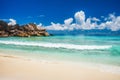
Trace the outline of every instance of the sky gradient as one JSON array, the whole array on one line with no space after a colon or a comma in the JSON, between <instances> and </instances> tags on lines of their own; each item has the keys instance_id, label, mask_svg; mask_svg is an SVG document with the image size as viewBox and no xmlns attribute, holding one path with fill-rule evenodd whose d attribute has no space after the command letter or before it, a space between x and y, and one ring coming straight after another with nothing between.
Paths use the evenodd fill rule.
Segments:
<instances>
[{"instance_id":1,"label":"sky gradient","mask_svg":"<svg viewBox=\"0 0 120 80\"><path fill-rule=\"evenodd\" d=\"M74 17L74 14L78 11L84 10L86 17L94 17L101 18L101 16L109 16L107 15L114 12L117 17L120 13L120 7L119 9L120 0L0 0L0 6L1 10L0 15L0 19L7 19L12 18L16 20L18 24L23 24L31 22L36 22L37 24L42 23L44 25L50 25L51 22L59 23L63 24L65 19L72 17Z\"/></svg>"}]
</instances>

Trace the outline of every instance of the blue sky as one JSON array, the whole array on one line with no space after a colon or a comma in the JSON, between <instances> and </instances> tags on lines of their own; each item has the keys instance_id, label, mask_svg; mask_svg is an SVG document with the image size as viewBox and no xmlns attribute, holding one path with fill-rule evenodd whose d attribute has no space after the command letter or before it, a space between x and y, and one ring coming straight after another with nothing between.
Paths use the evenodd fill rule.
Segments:
<instances>
[{"instance_id":1,"label":"blue sky","mask_svg":"<svg viewBox=\"0 0 120 80\"><path fill-rule=\"evenodd\" d=\"M84 10L86 17L95 17L100 18L102 16L108 16L108 14L113 13L115 13L115 15L119 15L120 13L120 0L0 0L0 9L1 7L0 15L0 19L7 19L12 18L16 20L18 22L16 23L22 24L31 22L42 23L45 25L50 25L51 22L60 23L64 23L64 20L71 17L74 17L74 14L78 11Z\"/></svg>"}]
</instances>

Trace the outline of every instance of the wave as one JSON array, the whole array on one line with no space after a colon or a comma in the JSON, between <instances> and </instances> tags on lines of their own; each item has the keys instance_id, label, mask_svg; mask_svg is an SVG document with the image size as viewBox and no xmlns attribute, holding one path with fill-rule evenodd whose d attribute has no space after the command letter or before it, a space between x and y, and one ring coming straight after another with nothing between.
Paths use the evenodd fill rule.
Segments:
<instances>
[{"instance_id":1,"label":"wave","mask_svg":"<svg viewBox=\"0 0 120 80\"><path fill-rule=\"evenodd\" d=\"M43 43L38 42L40 43L36 42L20 42L16 41L18 42L14 41L15 42L11 41L0 41L1 44L9 44L14 45L27 46L36 46L50 48L62 48L69 49L82 50L88 50L101 49L108 49L112 48L112 45L80 45L70 44L56 43L49 43L41 42Z\"/></svg>"}]
</instances>

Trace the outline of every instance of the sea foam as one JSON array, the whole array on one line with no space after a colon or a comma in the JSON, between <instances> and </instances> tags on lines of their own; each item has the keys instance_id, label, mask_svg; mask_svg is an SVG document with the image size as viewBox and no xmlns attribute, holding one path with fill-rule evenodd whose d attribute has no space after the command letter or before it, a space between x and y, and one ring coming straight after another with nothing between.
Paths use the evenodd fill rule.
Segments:
<instances>
[{"instance_id":1,"label":"sea foam","mask_svg":"<svg viewBox=\"0 0 120 80\"><path fill-rule=\"evenodd\" d=\"M62 48L69 49L82 50L88 50L101 49L108 49L112 48L112 45L82 45L70 44L58 43L54 43L40 42L23 42L13 41L15 42L11 41L0 41L1 44L7 44L14 45L27 46L36 46L50 48Z\"/></svg>"}]
</instances>

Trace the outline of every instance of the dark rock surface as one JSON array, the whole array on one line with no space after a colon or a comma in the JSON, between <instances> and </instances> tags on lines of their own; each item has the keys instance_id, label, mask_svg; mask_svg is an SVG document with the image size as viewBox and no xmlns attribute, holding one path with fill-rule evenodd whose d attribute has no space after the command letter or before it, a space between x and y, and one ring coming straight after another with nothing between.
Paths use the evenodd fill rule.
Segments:
<instances>
[{"instance_id":1,"label":"dark rock surface","mask_svg":"<svg viewBox=\"0 0 120 80\"><path fill-rule=\"evenodd\" d=\"M25 25L19 26L21 25L17 24L13 26L14 25L9 25L4 21L0 20L0 37L16 36L23 37L37 36L49 36L49 33L44 29L39 27L35 24L31 23Z\"/></svg>"}]
</instances>

